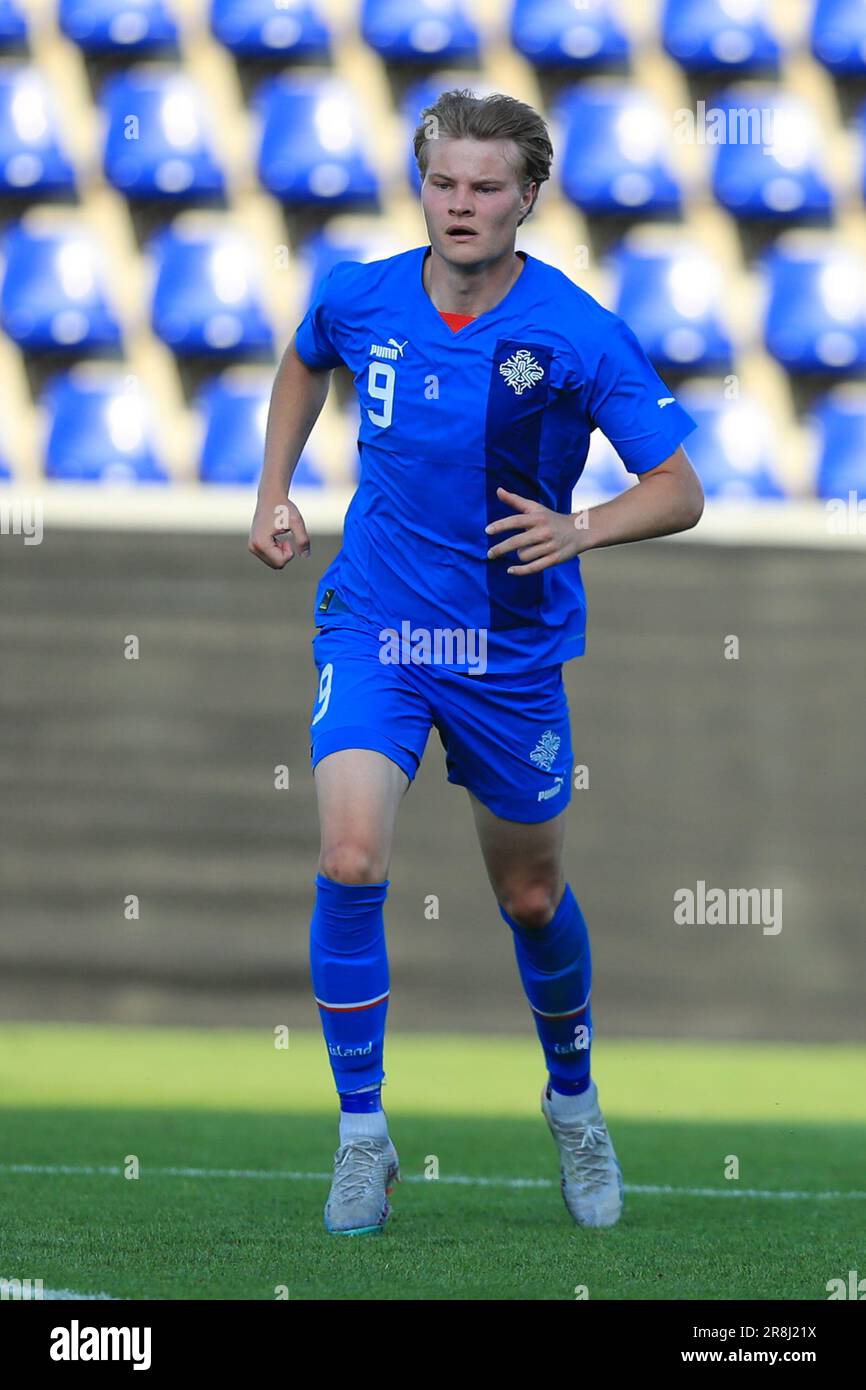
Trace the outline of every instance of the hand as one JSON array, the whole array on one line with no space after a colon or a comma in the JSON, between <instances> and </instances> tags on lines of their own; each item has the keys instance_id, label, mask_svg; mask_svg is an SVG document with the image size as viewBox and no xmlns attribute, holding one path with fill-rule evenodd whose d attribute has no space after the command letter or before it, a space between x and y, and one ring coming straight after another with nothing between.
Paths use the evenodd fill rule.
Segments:
<instances>
[{"instance_id":1,"label":"hand","mask_svg":"<svg viewBox=\"0 0 866 1390\"><path fill-rule=\"evenodd\" d=\"M266 498L260 495L250 530L248 550L272 568L281 570L297 552L307 557L310 553L310 541L303 518L295 504L286 497ZM291 537L276 538L286 532L291 532Z\"/></svg>"},{"instance_id":2,"label":"hand","mask_svg":"<svg viewBox=\"0 0 866 1390\"><path fill-rule=\"evenodd\" d=\"M521 530L520 534L494 545L488 552L487 559L493 559L516 550L523 564L508 566L508 574L531 574L573 558L589 546L587 529L579 529L577 525L584 513L573 515L558 513L536 502L498 487L497 497L516 508L516 514L501 518L491 523L485 528L486 534L493 535L506 531Z\"/></svg>"}]
</instances>

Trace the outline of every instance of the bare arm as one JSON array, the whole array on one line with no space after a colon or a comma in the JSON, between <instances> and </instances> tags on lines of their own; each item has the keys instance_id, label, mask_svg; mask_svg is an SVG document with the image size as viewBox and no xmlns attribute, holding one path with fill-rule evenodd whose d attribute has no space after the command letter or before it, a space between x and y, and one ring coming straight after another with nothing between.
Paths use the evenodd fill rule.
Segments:
<instances>
[{"instance_id":1,"label":"bare arm","mask_svg":"<svg viewBox=\"0 0 866 1390\"><path fill-rule=\"evenodd\" d=\"M310 553L310 542L303 519L296 505L288 499L289 486L303 448L322 410L329 390L331 371L314 371L305 364L297 352L294 335L282 358L273 383L267 422L263 467L258 489L258 499L248 541L249 551L274 569L282 569L296 552L306 555ZM292 539L276 540L276 535L291 530Z\"/></svg>"},{"instance_id":2,"label":"bare arm","mask_svg":"<svg viewBox=\"0 0 866 1390\"><path fill-rule=\"evenodd\" d=\"M700 481L683 448L679 446L673 455L651 470L637 475L640 486L627 491L578 515L588 527L588 542L582 549L589 549L672 534L695 526L703 513L704 495Z\"/></svg>"},{"instance_id":3,"label":"bare arm","mask_svg":"<svg viewBox=\"0 0 866 1390\"><path fill-rule=\"evenodd\" d=\"M516 512L487 526L488 537L515 530L521 533L493 545L487 554L490 560L516 551L520 564L509 566L508 573L531 574L591 549L676 533L695 526L703 513L704 497L701 483L681 446L658 466L638 476L641 484L603 503L573 515L557 513L531 500L498 488L500 499L513 505Z\"/></svg>"}]
</instances>

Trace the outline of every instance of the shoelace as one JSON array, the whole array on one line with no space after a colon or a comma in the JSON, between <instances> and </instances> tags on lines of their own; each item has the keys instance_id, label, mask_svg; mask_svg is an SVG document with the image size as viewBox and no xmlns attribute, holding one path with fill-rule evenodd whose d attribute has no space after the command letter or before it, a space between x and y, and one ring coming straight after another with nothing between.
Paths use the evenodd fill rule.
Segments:
<instances>
[{"instance_id":1,"label":"shoelace","mask_svg":"<svg viewBox=\"0 0 866 1390\"><path fill-rule=\"evenodd\" d=\"M332 1194L338 1200L350 1201L362 1198L374 1183L383 1158L383 1148L372 1139L359 1137L342 1146L335 1155L336 1169Z\"/></svg>"},{"instance_id":2,"label":"shoelace","mask_svg":"<svg viewBox=\"0 0 866 1390\"><path fill-rule=\"evenodd\" d=\"M609 1137L605 1125L559 1126L559 1132L564 1141L564 1152L563 1157L568 1177L579 1180L582 1187L592 1190L605 1186L610 1180L610 1150Z\"/></svg>"}]
</instances>

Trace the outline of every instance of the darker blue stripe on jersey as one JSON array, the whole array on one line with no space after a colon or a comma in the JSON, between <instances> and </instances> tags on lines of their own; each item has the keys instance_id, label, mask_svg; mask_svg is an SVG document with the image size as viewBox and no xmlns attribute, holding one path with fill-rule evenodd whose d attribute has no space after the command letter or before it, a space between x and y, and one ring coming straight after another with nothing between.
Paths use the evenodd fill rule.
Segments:
<instances>
[{"instance_id":1,"label":"darker blue stripe on jersey","mask_svg":"<svg viewBox=\"0 0 866 1390\"><path fill-rule=\"evenodd\" d=\"M513 508L496 497L497 486L550 505L541 495L539 464L542 423L550 389L551 348L522 341L499 340L494 351L488 394L485 435L485 460L487 523L512 513ZM508 564L521 563L514 552L487 564L487 584L490 607L490 631L503 631L539 623L544 587L544 572L519 576L507 574ZM496 543L514 532L492 538Z\"/></svg>"}]
</instances>

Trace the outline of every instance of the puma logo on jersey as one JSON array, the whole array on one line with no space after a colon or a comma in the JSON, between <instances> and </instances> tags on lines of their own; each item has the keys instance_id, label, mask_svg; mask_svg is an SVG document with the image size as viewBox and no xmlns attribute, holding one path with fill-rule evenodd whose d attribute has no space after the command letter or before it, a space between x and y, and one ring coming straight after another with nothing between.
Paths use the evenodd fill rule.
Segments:
<instances>
[{"instance_id":1,"label":"puma logo on jersey","mask_svg":"<svg viewBox=\"0 0 866 1390\"><path fill-rule=\"evenodd\" d=\"M513 388L517 395L521 395L523 391L534 386L544 375L544 370L532 355L528 349L519 349L514 353L499 366L499 371L509 385Z\"/></svg>"},{"instance_id":2,"label":"puma logo on jersey","mask_svg":"<svg viewBox=\"0 0 866 1390\"><path fill-rule=\"evenodd\" d=\"M376 357L394 360L403 356L403 350L409 341L405 339L403 343L399 343L392 336L388 341L389 346L384 346L380 344L372 344L370 350L371 354Z\"/></svg>"},{"instance_id":3,"label":"puma logo on jersey","mask_svg":"<svg viewBox=\"0 0 866 1390\"><path fill-rule=\"evenodd\" d=\"M537 801L545 801L557 795L562 791L563 783L563 777L557 776L554 785L544 790L538 792Z\"/></svg>"},{"instance_id":4,"label":"puma logo on jersey","mask_svg":"<svg viewBox=\"0 0 866 1390\"><path fill-rule=\"evenodd\" d=\"M657 403L660 408L664 408L667 404L675 403L675 398L671 397L667 397L665 398L659 398Z\"/></svg>"}]
</instances>

